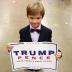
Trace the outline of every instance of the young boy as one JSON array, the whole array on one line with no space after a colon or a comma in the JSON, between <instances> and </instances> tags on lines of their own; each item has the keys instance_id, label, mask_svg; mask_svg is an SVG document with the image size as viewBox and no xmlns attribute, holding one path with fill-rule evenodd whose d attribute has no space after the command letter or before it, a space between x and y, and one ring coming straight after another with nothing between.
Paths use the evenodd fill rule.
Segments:
<instances>
[{"instance_id":1,"label":"young boy","mask_svg":"<svg viewBox=\"0 0 72 72\"><path fill-rule=\"evenodd\" d=\"M41 24L41 20L43 19L45 12L44 8L42 4L43 3L37 2L36 3L30 4L28 5L26 10L27 12L27 16L29 23L29 25L23 28L19 31L20 37L20 42L45 42L43 41L48 42L52 42L51 37L52 39L52 30L46 27ZM61 52L59 51L57 54L59 55L55 56L59 59L61 56ZM9 53L12 47L10 46L12 45L7 45L9 46L8 47L7 46ZM34 71L31 69L30 69L30 70Z\"/></svg>"},{"instance_id":2,"label":"young boy","mask_svg":"<svg viewBox=\"0 0 72 72\"><path fill-rule=\"evenodd\" d=\"M45 12L43 5L40 3L39 2L32 4L28 5L26 11L27 9L27 16L29 21L29 25L26 27L25 28L21 29L19 33L20 33L20 42L40 42L44 41L51 42L52 33L51 29L47 28L41 24L41 21L44 16Z\"/></svg>"}]
</instances>

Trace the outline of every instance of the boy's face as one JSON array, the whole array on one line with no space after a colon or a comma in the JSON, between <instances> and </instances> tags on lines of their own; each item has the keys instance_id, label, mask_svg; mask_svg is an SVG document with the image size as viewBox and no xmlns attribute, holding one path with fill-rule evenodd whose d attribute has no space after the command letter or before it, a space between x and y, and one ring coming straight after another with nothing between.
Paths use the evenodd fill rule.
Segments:
<instances>
[{"instance_id":1,"label":"boy's face","mask_svg":"<svg viewBox=\"0 0 72 72\"><path fill-rule=\"evenodd\" d=\"M35 15L28 15L28 18L29 22L33 28L35 28L39 27L40 23L41 25L42 16L39 14Z\"/></svg>"}]
</instances>

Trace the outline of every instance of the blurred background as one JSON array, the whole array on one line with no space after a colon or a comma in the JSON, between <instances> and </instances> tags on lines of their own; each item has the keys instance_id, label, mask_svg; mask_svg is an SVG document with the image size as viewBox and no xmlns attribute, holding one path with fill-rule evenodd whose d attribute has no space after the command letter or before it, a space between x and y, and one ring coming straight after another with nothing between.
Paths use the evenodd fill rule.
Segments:
<instances>
[{"instance_id":1,"label":"blurred background","mask_svg":"<svg viewBox=\"0 0 72 72\"><path fill-rule=\"evenodd\" d=\"M7 43L16 42L20 41L19 40L19 30L28 24L28 21L26 15L26 7L28 3L38 1L42 2L44 6L46 12L44 17L42 21L42 24L52 29L53 35L52 34L53 38L52 36L53 43L54 42L58 44L58 49L59 47L62 52L63 56L59 61L59 67L57 72L72 72L72 56L71 58L72 50L72 0L0 0L0 72L12 72L10 60L9 54L7 52L6 47ZM18 72L26 72L22 70L20 71L15 71ZM42 71L44 72L48 72L47 69L46 71Z\"/></svg>"}]
</instances>

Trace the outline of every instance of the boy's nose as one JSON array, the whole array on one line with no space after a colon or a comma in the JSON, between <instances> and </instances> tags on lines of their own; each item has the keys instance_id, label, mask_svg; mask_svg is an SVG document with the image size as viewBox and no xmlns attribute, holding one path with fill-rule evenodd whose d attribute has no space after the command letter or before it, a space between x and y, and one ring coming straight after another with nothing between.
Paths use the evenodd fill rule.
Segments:
<instances>
[{"instance_id":1,"label":"boy's nose","mask_svg":"<svg viewBox=\"0 0 72 72\"><path fill-rule=\"evenodd\" d=\"M36 18L34 21L33 19L33 23L37 23L37 22Z\"/></svg>"}]
</instances>

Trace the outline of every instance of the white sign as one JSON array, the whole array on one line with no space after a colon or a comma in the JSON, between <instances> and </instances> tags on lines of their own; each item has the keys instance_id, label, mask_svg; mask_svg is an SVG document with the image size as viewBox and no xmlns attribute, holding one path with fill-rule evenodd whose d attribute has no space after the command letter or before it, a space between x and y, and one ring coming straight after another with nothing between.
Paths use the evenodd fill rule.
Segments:
<instances>
[{"instance_id":1,"label":"white sign","mask_svg":"<svg viewBox=\"0 0 72 72\"><path fill-rule=\"evenodd\" d=\"M12 64L12 68L13 70L24 69L56 69L57 65L56 59L57 45L58 44L46 42L24 42L19 44L15 44L14 43L13 48L10 54Z\"/></svg>"}]
</instances>

